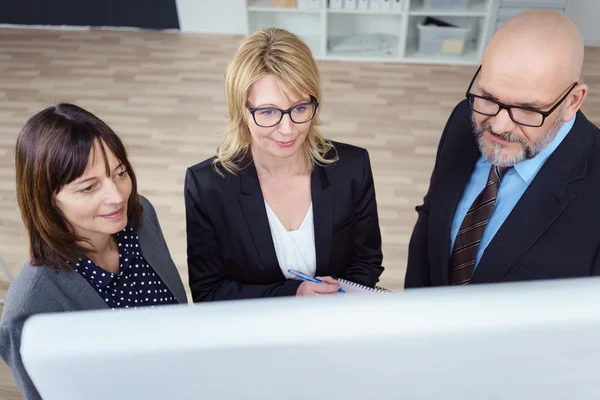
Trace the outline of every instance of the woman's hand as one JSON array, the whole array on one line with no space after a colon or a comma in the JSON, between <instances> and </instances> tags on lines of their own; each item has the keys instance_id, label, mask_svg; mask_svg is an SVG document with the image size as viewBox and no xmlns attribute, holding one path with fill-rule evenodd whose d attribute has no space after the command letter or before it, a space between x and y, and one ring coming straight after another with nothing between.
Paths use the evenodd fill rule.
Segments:
<instances>
[{"instance_id":1,"label":"woman's hand","mask_svg":"<svg viewBox=\"0 0 600 400\"><path fill-rule=\"evenodd\" d=\"M329 295L333 293L336 293L340 286L337 280L329 276L325 277L315 277L324 283L318 283L306 281L299 286L297 290L296 296L310 296Z\"/></svg>"}]
</instances>

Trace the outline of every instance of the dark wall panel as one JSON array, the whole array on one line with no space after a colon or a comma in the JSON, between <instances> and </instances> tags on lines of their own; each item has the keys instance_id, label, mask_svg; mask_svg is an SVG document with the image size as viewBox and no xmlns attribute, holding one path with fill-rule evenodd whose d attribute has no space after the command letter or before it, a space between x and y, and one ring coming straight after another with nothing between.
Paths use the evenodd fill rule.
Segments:
<instances>
[{"instance_id":1,"label":"dark wall panel","mask_svg":"<svg viewBox=\"0 0 600 400\"><path fill-rule=\"evenodd\" d=\"M0 23L31 25L52 25L95 26L132 27L150 29L179 29L179 24L175 0L0 0Z\"/></svg>"}]
</instances>

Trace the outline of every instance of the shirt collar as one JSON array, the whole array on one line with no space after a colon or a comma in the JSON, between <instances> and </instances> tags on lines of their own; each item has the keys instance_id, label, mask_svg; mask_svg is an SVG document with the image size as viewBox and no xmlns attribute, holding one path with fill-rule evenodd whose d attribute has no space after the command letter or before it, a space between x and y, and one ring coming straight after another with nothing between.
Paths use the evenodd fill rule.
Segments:
<instances>
[{"instance_id":1,"label":"shirt collar","mask_svg":"<svg viewBox=\"0 0 600 400\"><path fill-rule=\"evenodd\" d=\"M570 120L562 125L552 142L533 158L525 160L519 163L515 164L514 169L525 183L529 185L533 179L550 156L563 141L572 128L576 119L576 115Z\"/></svg>"},{"instance_id":2,"label":"shirt collar","mask_svg":"<svg viewBox=\"0 0 600 400\"><path fill-rule=\"evenodd\" d=\"M99 288L104 288L111 282L115 275L97 266L92 260L87 257L78 260L76 263L74 268L93 286Z\"/></svg>"}]
</instances>

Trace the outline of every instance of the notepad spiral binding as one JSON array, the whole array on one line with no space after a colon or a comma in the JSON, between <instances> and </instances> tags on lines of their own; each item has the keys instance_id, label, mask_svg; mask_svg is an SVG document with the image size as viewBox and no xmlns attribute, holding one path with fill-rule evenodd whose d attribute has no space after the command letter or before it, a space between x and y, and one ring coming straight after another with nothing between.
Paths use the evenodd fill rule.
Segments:
<instances>
[{"instance_id":1,"label":"notepad spiral binding","mask_svg":"<svg viewBox=\"0 0 600 400\"><path fill-rule=\"evenodd\" d=\"M367 292L380 293L392 293L392 291L388 289L379 286L371 287L360 284L340 278L338 281L345 284L353 287Z\"/></svg>"}]
</instances>

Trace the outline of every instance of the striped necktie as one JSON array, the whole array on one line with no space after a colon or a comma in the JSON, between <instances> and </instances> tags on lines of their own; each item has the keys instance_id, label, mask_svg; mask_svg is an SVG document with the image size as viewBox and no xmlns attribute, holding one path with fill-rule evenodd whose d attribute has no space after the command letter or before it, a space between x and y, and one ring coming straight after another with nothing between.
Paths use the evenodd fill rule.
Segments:
<instances>
[{"instance_id":1,"label":"striped necktie","mask_svg":"<svg viewBox=\"0 0 600 400\"><path fill-rule=\"evenodd\" d=\"M456 237L454 246L450 260L450 285L457 285L469 283L471 278L477 253L478 247L495 204L496 199L501 181L508 168L502 168L492 165L486 185L470 207L461 225Z\"/></svg>"}]
</instances>

